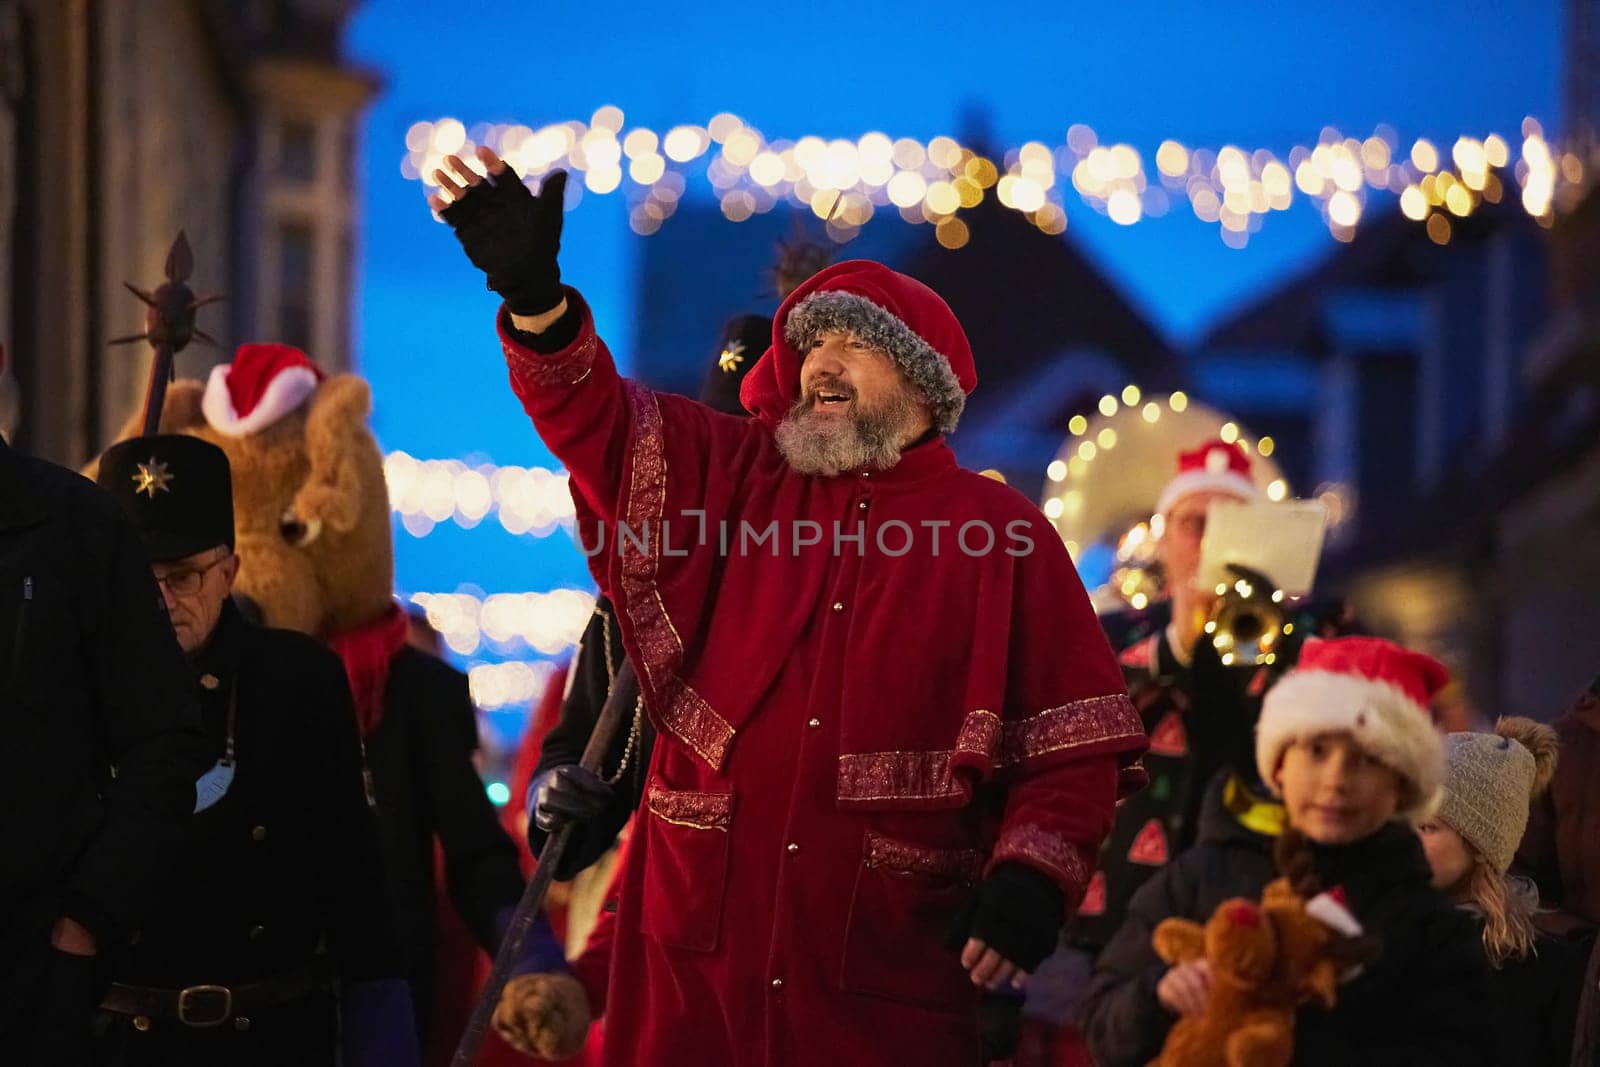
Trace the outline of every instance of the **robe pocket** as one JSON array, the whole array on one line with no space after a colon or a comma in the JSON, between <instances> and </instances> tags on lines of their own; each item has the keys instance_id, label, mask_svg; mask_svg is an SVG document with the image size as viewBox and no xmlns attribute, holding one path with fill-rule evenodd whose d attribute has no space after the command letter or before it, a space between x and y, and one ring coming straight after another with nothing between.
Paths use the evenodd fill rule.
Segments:
<instances>
[{"instance_id":1,"label":"robe pocket","mask_svg":"<svg viewBox=\"0 0 1600 1067\"><path fill-rule=\"evenodd\" d=\"M641 910L641 930L666 945L702 952L715 952L719 939L723 902L728 875L733 795L673 790L652 784L648 792L647 859Z\"/></svg>"},{"instance_id":2,"label":"robe pocket","mask_svg":"<svg viewBox=\"0 0 1600 1067\"><path fill-rule=\"evenodd\" d=\"M869 994L945 1012L970 1011L979 995L960 963L959 954L946 947L953 927L974 892L985 859L982 851L934 848L902 842L868 830L851 902L842 963L841 987L848 992Z\"/></svg>"}]
</instances>

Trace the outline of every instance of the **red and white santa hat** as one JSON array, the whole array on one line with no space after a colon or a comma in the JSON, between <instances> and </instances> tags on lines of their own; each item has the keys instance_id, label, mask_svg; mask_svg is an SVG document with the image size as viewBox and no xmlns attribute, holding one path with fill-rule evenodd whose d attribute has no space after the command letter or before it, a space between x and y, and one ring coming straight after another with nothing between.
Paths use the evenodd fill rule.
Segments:
<instances>
[{"instance_id":1,"label":"red and white santa hat","mask_svg":"<svg viewBox=\"0 0 1600 1067\"><path fill-rule=\"evenodd\" d=\"M1369 755L1396 771L1404 781L1399 816L1423 816L1436 804L1444 773L1444 739L1434 725L1428 708L1432 699L1448 680L1448 670L1434 658L1379 638L1347 637L1325 640L1307 639L1295 668L1266 693L1257 727L1256 758L1262 781L1272 784L1287 748L1297 740L1328 733L1348 733Z\"/></svg>"},{"instance_id":2,"label":"red and white santa hat","mask_svg":"<svg viewBox=\"0 0 1600 1067\"><path fill-rule=\"evenodd\" d=\"M1162 491L1155 512L1164 515L1182 498L1197 492L1212 492L1225 493L1247 501L1256 501L1262 495L1252 479L1252 466L1249 458L1238 444L1213 439L1193 450L1180 453L1178 460L1178 472Z\"/></svg>"},{"instance_id":3,"label":"red and white santa hat","mask_svg":"<svg viewBox=\"0 0 1600 1067\"><path fill-rule=\"evenodd\" d=\"M1342 885L1318 894L1305 903L1305 913L1344 937L1352 938L1360 936L1365 930L1350 908Z\"/></svg>"},{"instance_id":4,"label":"red and white santa hat","mask_svg":"<svg viewBox=\"0 0 1600 1067\"><path fill-rule=\"evenodd\" d=\"M246 344L239 347L232 363L219 365L212 369L202 400L202 411L209 425L220 434L237 437L259 432L293 411L306 401L325 375L303 352L291 346L275 344Z\"/></svg>"}]
</instances>

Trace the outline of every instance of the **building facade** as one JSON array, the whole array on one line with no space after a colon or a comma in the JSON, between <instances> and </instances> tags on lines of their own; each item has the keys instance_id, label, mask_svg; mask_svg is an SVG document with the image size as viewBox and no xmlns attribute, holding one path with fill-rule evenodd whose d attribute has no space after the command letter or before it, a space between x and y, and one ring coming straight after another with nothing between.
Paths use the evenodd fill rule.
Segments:
<instances>
[{"instance_id":1,"label":"building facade","mask_svg":"<svg viewBox=\"0 0 1600 1067\"><path fill-rule=\"evenodd\" d=\"M7 348L17 411L9 435L30 451L75 466L99 450L140 402L150 365L147 346L107 347L109 339L142 330L144 308L121 284L158 285L167 250L178 230L186 231L196 259L191 286L228 297L201 312L200 325L220 342L217 349L194 345L179 357L179 374L199 376L244 340L269 339L302 346L329 371L347 368L352 360L354 269L360 232L358 160L363 118L378 81L341 58L339 40L353 0L0 0L0 340Z\"/></svg>"}]
</instances>

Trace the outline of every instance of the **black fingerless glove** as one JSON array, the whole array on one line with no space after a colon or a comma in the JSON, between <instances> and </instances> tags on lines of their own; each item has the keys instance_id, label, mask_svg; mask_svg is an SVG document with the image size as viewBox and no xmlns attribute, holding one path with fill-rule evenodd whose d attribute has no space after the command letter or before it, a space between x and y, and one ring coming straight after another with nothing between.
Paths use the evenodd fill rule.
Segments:
<instances>
[{"instance_id":1,"label":"black fingerless glove","mask_svg":"<svg viewBox=\"0 0 1600 1067\"><path fill-rule=\"evenodd\" d=\"M497 179L492 177L472 186L440 215L450 225L471 262L485 273L488 288L502 295L511 313L534 316L554 309L563 299L558 257L563 219L563 203L567 172L555 170L544 181L536 197L509 166Z\"/></svg>"},{"instance_id":2,"label":"black fingerless glove","mask_svg":"<svg viewBox=\"0 0 1600 1067\"><path fill-rule=\"evenodd\" d=\"M960 947L969 937L981 940L1002 957L1031 974L1056 948L1065 917L1065 907L1062 892L1048 876L1024 864L1009 862L998 865L980 887L951 938L952 947Z\"/></svg>"}]
</instances>

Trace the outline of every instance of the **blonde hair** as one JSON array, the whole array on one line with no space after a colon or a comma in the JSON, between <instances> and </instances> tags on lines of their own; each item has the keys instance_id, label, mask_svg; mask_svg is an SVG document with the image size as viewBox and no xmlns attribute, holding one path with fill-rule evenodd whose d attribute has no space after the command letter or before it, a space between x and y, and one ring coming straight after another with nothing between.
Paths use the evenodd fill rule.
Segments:
<instances>
[{"instance_id":1,"label":"blonde hair","mask_svg":"<svg viewBox=\"0 0 1600 1067\"><path fill-rule=\"evenodd\" d=\"M1483 921L1482 939L1489 962L1496 970L1510 961L1523 959L1534 953L1535 927L1532 920L1534 905L1529 896L1517 891L1510 883L1508 876L1494 867L1476 848L1471 848L1473 864L1462 884L1465 895L1463 903L1470 904L1480 915Z\"/></svg>"}]
</instances>

